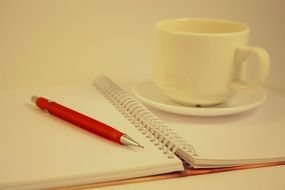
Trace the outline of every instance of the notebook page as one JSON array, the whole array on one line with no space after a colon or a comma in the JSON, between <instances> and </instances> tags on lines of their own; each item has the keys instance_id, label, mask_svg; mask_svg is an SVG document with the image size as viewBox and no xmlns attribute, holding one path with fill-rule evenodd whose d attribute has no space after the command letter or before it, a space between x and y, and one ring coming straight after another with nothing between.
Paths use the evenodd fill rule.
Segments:
<instances>
[{"instance_id":1,"label":"notebook page","mask_svg":"<svg viewBox=\"0 0 285 190\"><path fill-rule=\"evenodd\" d=\"M269 92L268 100L261 106L254 110L230 116L214 117L198 117L184 116L158 111L150 108L153 112L165 122L184 139L194 147L199 156L195 161L198 167L213 167L223 165L264 162L285 160L285 119L284 115L285 111L285 99L284 97L273 92Z\"/></svg>"},{"instance_id":2,"label":"notebook page","mask_svg":"<svg viewBox=\"0 0 285 190\"><path fill-rule=\"evenodd\" d=\"M98 182L164 173L180 170L183 170L181 162L178 158L170 159L165 155L144 136L125 118L90 84L85 85L19 90L0 92L1 107L0 112L0 188L8 189L6 185L21 185L19 186L14 186L14 189L27 189L71 185ZM125 132L145 147L143 149L135 147L123 146L107 140L83 130L40 110L29 101L32 95L42 96L52 100L84 114L95 118L121 131Z\"/></svg>"}]
</instances>

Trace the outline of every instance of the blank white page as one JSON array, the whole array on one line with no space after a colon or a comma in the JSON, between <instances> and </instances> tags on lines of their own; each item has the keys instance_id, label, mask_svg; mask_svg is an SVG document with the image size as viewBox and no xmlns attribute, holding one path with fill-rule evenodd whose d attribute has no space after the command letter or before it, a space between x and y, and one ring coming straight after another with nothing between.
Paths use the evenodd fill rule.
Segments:
<instances>
[{"instance_id":1,"label":"blank white page","mask_svg":"<svg viewBox=\"0 0 285 190\"><path fill-rule=\"evenodd\" d=\"M170 159L143 135L125 118L91 85L84 85L30 89L3 91L0 92L0 104L1 102L0 114L0 189L39 189L47 188L99 182L130 178L170 172L174 171L183 170L182 162L177 158ZM103 122L127 134L144 146L144 148L140 148L120 145L97 136L53 116L41 110L31 103L30 98L33 95L42 96Z\"/></svg>"},{"instance_id":2,"label":"blank white page","mask_svg":"<svg viewBox=\"0 0 285 190\"><path fill-rule=\"evenodd\" d=\"M208 168L210 164L212 168L219 164L226 165L248 163L253 163L285 160L285 97L274 92L268 90L268 97L265 103L256 109L235 115L211 117L201 117L185 116L173 114L151 109L156 115L166 122L168 126L176 132L194 147L199 156L195 163Z\"/></svg>"}]
</instances>

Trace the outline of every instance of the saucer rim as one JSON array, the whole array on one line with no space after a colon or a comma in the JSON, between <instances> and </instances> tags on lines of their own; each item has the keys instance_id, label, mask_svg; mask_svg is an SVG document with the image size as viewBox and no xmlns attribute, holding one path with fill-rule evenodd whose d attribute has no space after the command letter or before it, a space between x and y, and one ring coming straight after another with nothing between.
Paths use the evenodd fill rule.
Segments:
<instances>
[{"instance_id":1,"label":"saucer rim","mask_svg":"<svg viewBox=\"0 0 285 190\"><path fill-rule=\"evenodd\" d=\"M148 82L153 83L151 80L146 80L142 82L141 82L134 86L132 90L134 95L141 101L146 104L154 108L164 111L172 113L184 115L201 116L215 116L230 115L239 113L251 110L252 109L257 107L265 102L268 96L265 90L261 88L255 88L255 90L262 94L260 98L253 102L249 104L233 107L214 107L216 106L210 107L189 107L177 104L175 105L171 105L167 103L163 103L155 101L151 99L147 98L140 94L138 88L142 85ZM165 95L161 94L159 94L163 96Z\"/></svg>"}]
</instances>

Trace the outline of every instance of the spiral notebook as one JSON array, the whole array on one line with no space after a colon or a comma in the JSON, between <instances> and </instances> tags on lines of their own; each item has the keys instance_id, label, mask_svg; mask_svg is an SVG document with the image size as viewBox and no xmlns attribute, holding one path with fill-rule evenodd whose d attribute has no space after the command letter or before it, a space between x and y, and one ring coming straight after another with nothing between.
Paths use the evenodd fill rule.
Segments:
<instances>
[{"instance_id":1,"label":"spiral notebook","mask_svg":"<svg viewBox=\"0 0 285 190\"><path fill-rule=\"evenodd\" d=\"M164 145L165 140L156 140L147 133L142 130L138 130L127 118L127 114L122 115L94 86L90 84L63 86L41 87L37 89L27 89L4 91L0 91L0 102L1 106L0 113L0 190L18 190L49 189L57 187L62 187L119 180L179 171L184 169L181 160L174 156L171 150ZM121 145L92 134L73 125L44 112L36 107L30 100L32 95L43 96L105 123L127 134L145 147L143 148ZM109 98L117 91L114 87L112 93L108 88L104 93L110 93ZM107 83L100 80L101 87L106 87Z\"/></svg>"},{"instance_id":2,"label":"spiral notebook","mask_svg":"<svg viewBox=\"0 0 285 190\"><path fill-rule=\"evenodd\" d=\"M263 112L252 117L241 118L240 121L232 120L233 125L224 123L220 123L221 128L214 124L208 124L217 127L210 130L205 130L201 124L197 123L194 127L192 123L183 124L179 124L178 120L167 124L160 119L139 102L107 77L103 76L97 79L94 84L117 109L121 113L132 122L135 127L149 138L151 141L158 142L167 150L167 154L178 157L190 166L194 168L216 168L236 166L241 165L256 164L285 161L285 129L283 125L283 121L278 115L285 112L285 99L277 95L273 98L276 102L268 102ZM258 124L259 116L269 120L266 116L270 112L272 105L277 112L275 116L277 121L273 122L265 122L262 124ZM176 120L175 113L171 120ZM206 118L202 121L207 122ZM204 130L204 134L200 132Z\"/></svg>"},{"instance_id":3,"label":"spiral notebook","mask_svg":"<svg viewBox=\"0 0 285 190\"><path fill-rule=\"evenodd\" d=\"M268 157L256 157L252 159L217 159L214 154L205 155L201 150L205 150L195 141L196 137L191 135L189 130L181 128L171 125L167 125L134 98L107 77L101 76L94 81L95 88L91 85L78 85L4 91L0 92L0 100L1 104L0 115L0 189L10 190L39 189L46 189L112 181L162 174L178 171L183 171L185 163L197 168L210 167L224 167L242 164L268 162L284 160L285 158L274 154ZM125 132L145 147L143 149L134 147L121 146L73 126L73 125L44 113L29 102L30 96L34 95L43 96L58 102L82 113L95 118L117 129ZM214 152L209 147L208 152Z\"/></svg>"}]
</instances>

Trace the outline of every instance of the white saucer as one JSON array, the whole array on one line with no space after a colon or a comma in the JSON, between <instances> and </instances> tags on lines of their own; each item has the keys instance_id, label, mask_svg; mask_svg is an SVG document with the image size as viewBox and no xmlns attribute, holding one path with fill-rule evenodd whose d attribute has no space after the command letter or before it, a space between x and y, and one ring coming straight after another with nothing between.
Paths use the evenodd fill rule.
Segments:
<instances>
[{"instance_id":1,"label":"white saucer","mask_svg":"<svg viewBox=\"0 0 285 190\"><path fill-rule=\"evenodd\" d=\"M158 109L169 112L178 114L198 116L211 116L228 115L243 112L254 108L260 105L265 101L267 96L266 92L262 89L257 88L251 89L241 90L237 93L228 101L218 105L209 107L190 107L181 105L176 103L172 101L161 93L153 83L153 82L149 80L144 82L143 82L134 87L133 91L136 97L141 101L146 104Z\"/></svg>"}]
</instances>

